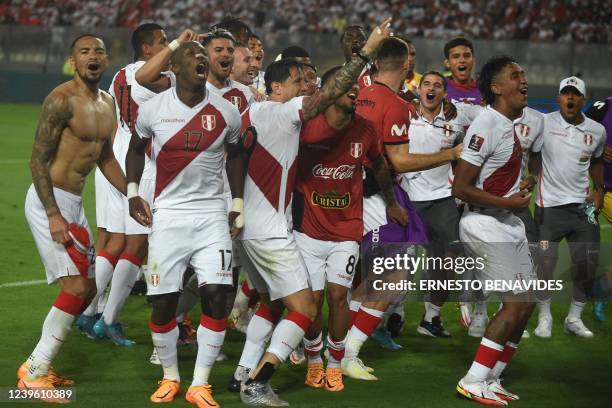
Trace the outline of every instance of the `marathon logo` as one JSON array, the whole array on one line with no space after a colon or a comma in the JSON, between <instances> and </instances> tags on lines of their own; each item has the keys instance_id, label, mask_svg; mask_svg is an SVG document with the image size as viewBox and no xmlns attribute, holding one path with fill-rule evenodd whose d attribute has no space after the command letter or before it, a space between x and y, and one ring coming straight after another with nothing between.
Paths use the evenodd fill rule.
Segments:
<instances>
[{"instance_id":1,"label":"marathon logo","mask_svg":"<svg viewBox=\"0 0 612 408\"><path fill-rule=\"evenodd\" d=\"M474 151L479 152L481 149L484 143L484 139L481 135L474 134L471 139L469 143L468 148Z\"/></svg>"},{"instance_id":2,"label":"marathon logo","mask_svg":"<svg viewBox=\"0 0 612 408\"><path fill-rule=\"evenodd\" d=\"M311 197L311 203L320 207L330 209L344 209L349 207L351 201L350 196L350 192L343 195L339 195L336 191L332 191L322 195L316 192L312 192Z\"/></svg>"}]
</instances>

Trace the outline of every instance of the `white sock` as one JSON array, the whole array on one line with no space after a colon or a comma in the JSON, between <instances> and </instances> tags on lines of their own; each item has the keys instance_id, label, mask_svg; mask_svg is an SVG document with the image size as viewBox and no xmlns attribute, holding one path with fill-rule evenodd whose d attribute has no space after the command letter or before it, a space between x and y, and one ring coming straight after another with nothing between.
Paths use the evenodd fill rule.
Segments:
<instances>
[{"instance_id":1,"label":"white sock","mask_svg":"<svg viewBox=\"0 0 612 408\"><path fill-rule=\"evenodd\" d=\"M322 338L322 332L319 332L317 336L314 339L310 340L305 337L303 340L305 353L308 360L308 364L323 363L320 353L323 347Z\"/></svg>"},{"instance_id":2,"label":"white sock","mask_svg":"<svg viewBox=\"0 0 612 408\"><path fill-rule=\"evenodd\" d=\"M103 314L105 308L108 302L110 292L110 288L108 285L107 287L99 298L98 300L96 313L99 314Z\"/></svg>"},{"instance_id":3,"label":"white sock","mask_svg":"<svg viewBox=\"0 0 612 408\"><path fill-rule=\"evenodd\" d=\"M47 375L49 366L58 353L62 345L66 340L76 316L82 309L85 303L84 300L73 295L61 291L55 301L44 321L40 340L28 360L29 362L28 377L31 379Z\"/></svg>"},{"instance_id":4,"label":"white sock","mask_svg":"<svg viewBox=\"0 0 612 408\"><path fill-rule=\"evenodd\" d=\"M544 300L537 300L538 305L539 309L539 314L540 316L545 315L551 316L551 298Z\"/></svg>"},{"instance_id":5,"label":"white sock","mask_svg":"<svg viewBox=\"0 0 612 408\"><path fill-rule=\"evenodd\" d=\"M345 352L345 340L340 341L336 341L329 336L328 333L327 340L328 346L329 356L327 364L327 368L340 368L341 361L344 356Z\"/></svg>"},{"instance_id":6,"label":"white sock","mask_svg":"<svg viewBox=\"0 0 612 408\"><path fill-rule=\"evenodd\" d=\"M477 351L475 358L468 372L464 378L464 382L471 383L481 382L487 379L491 370L495 365L504 349L504 346L496 343L484 337L483 337Z\"/></svg>"},{"instance_id":7,"label":"white sock","mask_svg":"<svg viewBox=\"0 0 612 408\"><path fill-rule=\"evenodd\" d=\"M361 301L351 300L349 303L349 310L356 313L359 309L361 305L362 302Z\"/></svg>"},{"instance_id":8,"label":"white sock","mask_svg":"<svg viewBox=\"0 0 612 408\"><path fill-rule=\"evenodd\" d=\"M502 373L508 364L508 360L503 360L511 358L514 353L518 347L518 344L511 342L507 342L500 358L496 363L494 367L490 371L488 379L496 380L499 379ZM508 348L511 352L508 356L504 356Z\"/></svg>"},{"instance_id":9,"label":"white sock","mask_svg":"<svg viewBox=\"0 0 612 408\"><path fill-rule=\"evenodd\" d=\"M160 359L164 374L163 378L166 379L180 382L180 377L178 368L177 347L177 341L179 337L179 328L176 326L167 332L157 332L151 331L152 339L159 361Z\"/></svg>"},{"instance_id":10,"label":"white sock","mask_svg":"<svg viewBox=\"0 0 612 408\"><path fill-rule=\"evenodd\" d=\"M265 351L266 344L272 334L275 324L267 318L261 316L259 309L256 314L252 317L247 328L245 344L240 358L239 365L248 369L252 370L256 368Z\"/></svg>"},{"instance_id":11,"label":"white sock","mask_svg":"<svg viewBox=\"0 0 612 408\"><path fill-rule=\"evenodd\" d=\"M269 347L268 346L267 352L274 354L281 362L285 361L289 355L297 346L303 338L305 333L313 322L310 319L297 312L293 311L288 313L286 317L277 325L273 332Z\"/></svg>"},{"instance_id":12,"label":"white sock","mask_svg":"<svg viewBox=\"0 0 612 408\"><path fill-rule=\"evenodd\" d=\"M194 372L192 386L197 386L207 384L212 367L223 345L226 332L225 327L227 319L223 318L218 320L202 315L201 321L197 331L198 350Z\"/></svg>"},{"instance_id":13,"label":"white sock","mask_svg":"<svg viewBox=\"0 0 612 408\"><path fill-rule=\"evenodd\" d=\"M430 302L427 305L427 309L424 318L425 321L431 323L433 317L440 316L440 312L441 308L440 306L437 306Z\"/></svg>"},{"instance_id":14,"label":"white sock","mask_svg":"<svg viewBox=\"0 0 612 408\"><path fill-rule=\"evenodd\" d=\"M345 349L344 356L347 358L359 356L359 351L368 338L368 334L356 326L361 321L357 320L363 317L367 318L363 322L369 325L370 329L374 326L379 325L384 313L379 310L367 308L368 307L361 306L355 317L355 321L353 322L353 326L346 337L345 344L344 343ZM367 332L369 330L364 328Z\"/></svg>"},{"instance_id":15,"label":"white sock","mask_svg":"<svg viewBox=\"0 0 612 408\"><path fill-rule=\"evenodd\" d=\"M585 305L585 303L574 300L571 302L569 310L567 317L571 320L574 319L580 319L581 317L582 311Z\"/></svg>"},{"instance_id":16,"label":"white sock","mask_svg":"<svg viewBox=\"0 0 612 408\"><path fill-rule=\"evenodd\" d=\"M111 325L117 322L120 313L124 305L126 300L130 293L137 278L140 268L139 264L135 263L140 261L136 257L130 256L130 259L125 258L125 253L117 263L113 275L109 297L105 308L103 314L104 321L107 325Z\"/></svg>"},{"instance_id":17,"label":"white sock","mask_svg":"<svg viewBox=\"0 0 612 408\"><path fill-rule=\"evenodd\" d=\"M474 311L474 315L480 314L481 315L488 316L487 307L487 302L485 301L480 301L480 300L475 302Z\"/></svg>"},{"instance_id":18,"label":"white sock","mask_svg":"<svg viewBox=\"0 0 612 408\"><path fill-rule=\"evenodd\" d=\"M95 260L95 276L97 293L87 308L83 313L83 315L90 316L94 316L97 312L98 301L106 289L112 277L113 271L115 266L111 261L100 253Z\"/></svg>"}]
</instances>

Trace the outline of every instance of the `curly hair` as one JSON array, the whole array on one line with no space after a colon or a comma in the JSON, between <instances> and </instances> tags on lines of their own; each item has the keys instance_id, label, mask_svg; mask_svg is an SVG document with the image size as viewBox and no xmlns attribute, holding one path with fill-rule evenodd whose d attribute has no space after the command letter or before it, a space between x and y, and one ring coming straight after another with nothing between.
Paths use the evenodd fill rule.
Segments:
<instances>
[{"instance_id":1,"label":"curly hair","mask_svg":"<svg viewBox=\"0 0 612 408\"><path fill-rule=\"evenodd\" d=\"M496 77L502 70L506 66L517 62L513 57L506 55L496 56L488 60L482 68L478 80L478 88L482 96L482 99L488 104L492 104L495 100L495 95L491 89L491 85Z\"/></svg>"}]
</instances>

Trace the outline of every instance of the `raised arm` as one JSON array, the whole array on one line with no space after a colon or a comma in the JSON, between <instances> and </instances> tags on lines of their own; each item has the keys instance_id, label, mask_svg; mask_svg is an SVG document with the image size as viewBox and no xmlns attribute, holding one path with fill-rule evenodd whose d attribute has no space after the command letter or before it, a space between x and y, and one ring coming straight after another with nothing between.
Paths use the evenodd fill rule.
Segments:
<instances>
[{"instance_id":1,"label":"raised arm","mask_svg":"<svg viewBox=\"0 0 612 408\"><path fill-rule=\"evenodd\" d=\"M332 105L340 96L347 92L356 80L366 64L374 57L376 52L384 39L389 37L390 33L390 26L391 18L385 20L382 24L374 28L366 43L357 56L343 66L329 82L319 91L313 95L304 98L302 105L304 121L312 119Z\"/></svg>"},{"instance_id":2,"label":"raised arm","mask_svg":"<svg viewBox=\"0 0 612 408\"><path fill-rule=\"evenodd\" d=\"M196 37L195 33L188 29L180 34L178 38L174 40L163 49L147 61L143 66L139 68L135 74L135 78L138 83L139 84L153 91L158 93L169 88L168 79L160 74L162 73L167 66L172 53L181 43L192 40Z\"/></svg>"},{"instance_id":3,"label":"raised arm","mask_svg":"<svg viewBox=\"0 0 612 408\"><path fill-rule=\"evenodd\" d=\"M49 172L49 168L58 146L62 134L73 114L71 105L67 96L55 91L47 97L43 103L41 116L36 132L30 163L33 184L48 216L51 235L53 240L61 244L67 243L70 239L68 232L68 224L61 214L56 202L53 191L53 184Z\"/></svg>"}]
</instances>

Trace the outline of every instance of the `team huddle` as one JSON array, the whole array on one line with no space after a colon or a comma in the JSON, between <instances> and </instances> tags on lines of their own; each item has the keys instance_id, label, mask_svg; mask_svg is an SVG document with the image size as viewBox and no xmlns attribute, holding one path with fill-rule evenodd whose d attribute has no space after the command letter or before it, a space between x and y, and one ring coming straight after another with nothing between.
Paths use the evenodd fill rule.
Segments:
<instances>
[{"instance_id":1,"label":"team huddle","mask_svg":"<svg viewBox=\"0 0 612 408\"><path fill-rule=\"evenodd\" d=\"M476 82L471 76L475 60L472 42L462 37L451 39L443 49L450 78L436 71L415 73L415 45L390 33L390 18L367 34L361 26L348 26L340 40L345 62L320 75L308 52L299 46L288 47L262 72L264 52L260 39L240 20L226 18L202 35L187 29L169 43L160 24L141 24L131 36L136 60L115 73L108 93L98 88L108 63L104 42L95 35L83 35L72 41L70 58L75 78L53 89L44 102L30 163L33 181L26 196L26 215L50 284L59 282L61 290L44 322L39 343L17 372L19 388L52 390L75 383L55 372L51 365L74 324L90 338L107 338L120 346L131 347L118 317L142 270L152 308L149 324L154 351L151 360L161 365L164 374L149 399L157 404L173 401L183 390L176 347L184 338L185 316L199 300L202 311L195 335L198 347L191 385L186 389L185 400L199 407L218 407L209 378L214 363L220 360L228 323L247 332L242 356L227 388L249 406L288 406L269 382L284 361L307 362L305 385L333 392L344 390L344 377L377 381L374 371L359 358L360 349L370 336L389 349L401 348L395 341L404 323L405 290L383 295L371 289L372 269L361 253L414 254L418 245L431 257L488 256L484 268L474 270L470 279L516 281L552 279L558 254L554 245L566 237L576 269L571 307L563 325L566 332L583 337L593 336L580 317L587 299L601 299L606 286L596 279L599 245L597 215L604 205L605 128L581 113L587 89L580 77L562 79L559 89L559 111L544 115L527 106L527 79L519 63L506 55L486 61ZM488 291L460 294L460 319L471 336L482 338L470 369L458 382L456 392L481 404L503 406L519 398L502 385L500 377L516 350L536 304L540 307L536 337L552 336L551 292L515 290L495 293L503 303L490 320L486 311ZM437 339L452 336L442 325L441 308L449 298L448 290L430 290L417 332ZM81 196L87 176L95 165L97 240L95 244L83 208ZM435 282L456 279L454 272L435 267L425 272ZM404 275L397 269L377 277L390 282ZM328 301L327 334L324 338L323 302ZM69 401L55 396L41 400L60 404ZM535 218L528 206L535 188ZM101 299L111 285L100 317Z\"/></svg>"}]
</instances>

